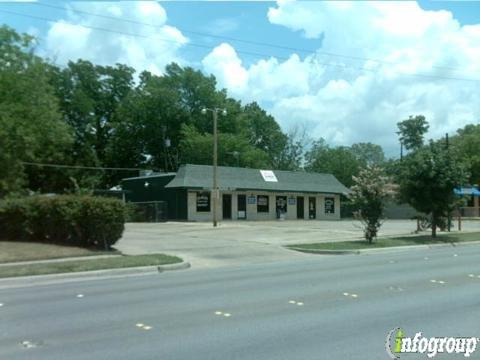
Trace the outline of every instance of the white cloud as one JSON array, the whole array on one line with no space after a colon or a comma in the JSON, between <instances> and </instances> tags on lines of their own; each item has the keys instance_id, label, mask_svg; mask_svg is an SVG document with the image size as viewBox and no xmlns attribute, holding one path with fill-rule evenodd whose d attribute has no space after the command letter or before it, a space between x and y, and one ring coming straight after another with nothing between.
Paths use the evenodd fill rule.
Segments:
<instances>
[{"instance_id":1,"label":"white cloud","mask_svg":"<svg viewBox=\"0 0 480 360\"><path fill-rule=\"evenodd\" d=\"M177 28L166 25L167 17L165 10L158 2L148 1L136 2L76 2L68 5L69 10L66 18L52 23L48 31L46 43L46 55L56 58L57 62L64 64L70 60L74 61L79 58L89 60L97 64L110 65L116 63L123 63L133 67L139 71L146 69L158 74L162 72L165 66L172 61L184 63L176 52L189 41ZM107 18L98 17L75 11L83 11L95 14L132 20L132 22L125 22ZM107 29L111 31L95 30L95 28ZM141 36L131 36L127 34L135 34Z\"/></svg>"},{"instance_id":2,"label":"white cloud","mask_svg":"<svg viewBox=\"0 0 480 360\"><path fill-rule=\"evenodd\" d=\"M361 141L377 142L384 146L389 154L397 153L396 123L411 115L424 114L431 124L429 136L438 137L448 131L452 132L468 123L480 121L480 82L446 80L439 77L480 79L480 25L461 26L449 11L425 11L415 2L295 2L281 0L269 9L267 16L270 22L300 32L307 38L322 38L322 46L319 56L312 55L302 59L294 53L286 60L281 61L273 57L260 60L246 68L231 45L223 44L212 51L203 61L204 68L218 77L220 86L228 88L229 93L246 101L262 101L270 106L269 110L286 129L298 123L307 124L312 135L325 137L328 141L337 144L348 144ZM321 51L354 56L365 60L322 55ZM408 74L424 74L434 77L408 76Z\"/></svg>"}]
</instances>

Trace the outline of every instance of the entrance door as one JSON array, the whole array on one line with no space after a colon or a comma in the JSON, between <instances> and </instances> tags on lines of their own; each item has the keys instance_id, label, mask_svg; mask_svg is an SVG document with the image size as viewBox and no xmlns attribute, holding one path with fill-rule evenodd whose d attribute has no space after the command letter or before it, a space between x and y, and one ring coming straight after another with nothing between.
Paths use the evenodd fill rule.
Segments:
<instances>
[{"instance_id":1,"label":"entrance door","mask_svg":"<svg viewBox=\"0 0 480 360\"><path fill-rule=\"evenodd\" d=\"M240 193L237 197L237 205L238 215L237 213L238 219L246 219L246 195L240 195Z\"/></svg>"},{"instance_id":2,"label":"entrance door","mask_svg":"<svg viewBox=\"0 0 480 360\"><path fill-rule=\"evenodd\" d=\"M232 217L232 195L230 194L223 194L222 199L222 203L223 219L231 219Z\"/></svg>"},{"instance_id":3,"label":"entrance door","mask_svg":"<svg viewBox=\"0 0 480 360\"><path fill-rule=\"evenodd\" d=\"M286 214L287 212L287 197L285 196L277 196L276 199L276 210L277 218L280 218L282 214Z\"/></svg>"},{"instance_id":4,"label":"entrance door","mask_svg":"<svg viewBox=\"0 0 480 360\"><path fill-rule=\"evenodd\" d=\"M297 197L297 219L304 219L304 197Z\"/></svg>"},{"instance_id":5,"label":"entrance door","mask_svg":"<svg viewBox=\"0 0 480 360\"><path fill-rule=\"evenodd\" d=\"M314 197L309 197L309 219L315 219L316 217L316 198Z\"/></svg>"}]
</instances>

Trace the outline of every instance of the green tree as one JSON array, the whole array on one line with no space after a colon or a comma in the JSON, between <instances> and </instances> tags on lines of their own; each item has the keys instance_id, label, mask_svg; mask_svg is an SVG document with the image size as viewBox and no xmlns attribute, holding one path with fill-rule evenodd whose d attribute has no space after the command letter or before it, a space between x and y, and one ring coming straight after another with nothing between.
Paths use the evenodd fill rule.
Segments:
<instances>
[{"instance_id":1,"label":"green tree","mask_svg":"<svg viewBox=\"0 0 480 360\"><path fill-rule=\"evenodd\" d=\"M390 196L387 178L386 178L382 169L374 166L366 166L368 167L360 171L359 175L353 177L354 184L351 188L351 193L349 197L353 207L356 211L356 217L361 220L364 230L364 238L371 244L376 236L381 225L386 199Z\"/></svg>"},{"instance_id":2,"label":"green tree","mask_svg":"<svg viewBox=\"0 0 480 360\"><path fill-rule=\"evenodd\" d=\"M353 177L359 174L362 164L353 154L350 148L343 146L330 148L323 138L314 142L310 150L306 153L305 158L306 162L305 167L307 171L332 174L343 184L348 187L353 186Z\"/></svg>"},{"instance_id":3,"label":"green tree","mask_svg":"<svg viewBox=\"0 0 480 360\"><path fill-rule=\"evenodd\" d=\"M454 188L464 185L468 177L464 167L457 159L458 158L452 149L448 149L444 144L431 142L430 145L419 149L405 157L400 164L400 170L398 178L400 200L409 204L418 211L427 214L431 215L432 233L432 237L436 237L436 228L445 221L448 213L455 201Z\"/></svg>"},{"instance_id":4,"label":"green tree","mask_svg":"<svg viewBox=\"0 0 480 360\"><path fill-rule=\"evenodd\" d=\"M457 131L457 134L451 137L450 142L451 147L456 149L456 154L458 154L458 161L461 161L465 163L470 173L469 183L473 185L480 185L480 125L476 125L470 124Z\"/></svg>"},{"instance_id":5,"label":"green tree","mask_svg":"<svg viewBox=\"0 0 480 360\"><path fill-rule=\"evenodd\" d=\"M218 164L224 166L235 166L255 168L267 168L269 163L268 155L261 150L253 146L242 136L228 133L218 133ZM208 133L202 134L191 126L184 125L182 130L183 136L180 146L182 157L182 162L185 163L211 165L213 160L213 136Z\"/></svg>"},{"instance_id":6,"label":"green tree","mask_svg":"<svg viewBox=\"0 0 480 360\"><path fill-rule=\"evenodd\" d=\"M399 131L397 132L400 141L407 150L415 150L420 148L423 144L424 140L424 136L429 129L429 125L424 116L422 115L418 115L414 117L410 116L409 115L409 119L397 123Z\"/></svg>"},{"instance_id":7,"label":"green tree","mask_svg":"<svg viewBox=\"0 0 480 360\"><path fill-rule=\"evenodd\" d=\"M382 147L372 143L368 142L366 143L357 143L353 144L350 148L353 154L357 159L360 163L371 166L382 166L385 161L385 156Z\"/></svg>"},{"instance_id":8,"label":"green tree","mask_svg":"<svg viewBox=\"0 0 480 360\"><path fill-rule=\"evenodd\" d=\"M64 69L54 68L50 74L51 83L59 100L60 106L64 121L74 129L74 148L67 163L88 166L112 166L109 162L111 159L107 153L111 138L115 131L118 119L116 115L118 109L130 92L133 86L133 69L124 65L118 64L114 66L100 66L84 60L78 60L74 62L70 61ZM99 172L69 171L70 176L74 177L83 186L95 186L108 184L111 173L103 174Z\"/></svg>"},{"instance_id":9,"label":"green tree","mask_svg":"<svg viewBox=\"0 0 480 360\"><path fill-rule=\"evenodd\" d=\"M22 188L27 187L34 190L51 191L62 185L62 178L57 171L44 170L38 167L29 167L27 175L22 162L61 162L69 148L72 140L70 128L62 121L55 96L52 88L48 82L48 64L34 54L35 38L25 34L19 34L4 25L0 30L0 169L0 196L4 196L8 193L21 191Z\"/></svg>"}]
</instances>

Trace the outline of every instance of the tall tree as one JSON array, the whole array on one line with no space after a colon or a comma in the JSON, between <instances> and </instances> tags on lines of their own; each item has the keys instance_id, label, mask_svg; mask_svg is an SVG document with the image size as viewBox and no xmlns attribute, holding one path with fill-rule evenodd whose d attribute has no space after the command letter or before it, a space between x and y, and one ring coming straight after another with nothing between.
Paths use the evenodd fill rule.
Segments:
<instances>
[{"instance_id":1,"label":"tall tree","mask_svg":"<svg viewBox=\"0 0 480 360\"><path fill-rule=\"evenodd\" d=\"M35 190L51 191L60 186L62 181L58 173L36 167L29 168L28 178L22 162L53 162L62 161L66 149L71 145L71 135L69 127L62 122L57 103L52 87L48 83L47 71L48 65L42 59L34 55L35 39L28 35L21 35L4 25L0 30L0 169L0 197L12 192L19 191L25 186Z\"/></svg>"},{"instance_id":2,"label":"tall tree","mask_svg":"<svg viewBox=\"0 0 480 360\"><path fill-rule=\"evenodd\" d=\"M341 183L348 187L353 186L353 176L357 176L361 168L362 164L353 154L350 148L342 146L333 148L329 147L323 138L314 142L312 148L306 153L305 158L306 161L305 168L308 171L333 174Z\"/></svg>"},{"instance_id":3,"label":"tall tree","mask_svg":"<svg viewBox=\"0 0 480 360\"><path fill-rule=\"evenodd\" d=\"M400 199L414 207L417 211L431 215L432 231L432 237L436 237L436 228L443 222L455 200L454 188L464 185L468 177L467 173L452 149L447 148L444 144L435 143L431 142L429 146L421 148L405 157L400 164L400 172L398 178Z\"/></svg>"},{"instance_id":4,"label":"tall tree","mask_svg":"<svg viewBox=\"0 0 480 360\"><path fill-rule=\"evenodd\" d=\"M372 143L369 142L365 143L356 143L351 146L351 150L354 156L362 163L369 166L382 166L385 161L385 156L382 147Z\"/></svg>"},{"instance_id":5,"label":"tall tree","mask_svg":"<svg viewBox=\"0 0 480 360\"><path fill-rule=\"evenodd\" d=\"M428 123L423 115L418 115L414 117L410 116L408 119L397 123L399 131L397 132L400 141L407 150L415 150L420 148L423 144L424 140L424 136L427 132L429 128L429 124Z\"/></svg>"},{"instance_id":6,"label":"tall tree","mask_svg":"<svg viewBox=\"0 0 480 360\"><path fill-rule=\"evenodd\" d=\"M458 130L456 135L452 136L450 140L450 145L457 150L458 158L459 161L463 161L466 165L470 173L469 182L472 185L480 185L480 151L479 153L480 145L480 125L476 125L470 124L461 129Z\"/></svg>"}]
</instances>

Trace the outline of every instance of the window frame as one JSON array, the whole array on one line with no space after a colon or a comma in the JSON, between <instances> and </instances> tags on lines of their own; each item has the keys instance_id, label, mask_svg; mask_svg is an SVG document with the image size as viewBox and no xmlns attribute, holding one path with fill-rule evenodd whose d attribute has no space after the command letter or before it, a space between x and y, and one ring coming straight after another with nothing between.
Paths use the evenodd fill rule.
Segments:
<instances>
[{"instance_id":1,"label":"window frame","mask_svg":"<svg viewBox=\"0 0 480 360\"><path fill-rule=\"evenodd\" d=\"M256 201L257 203L257 213L269 213L269 203L270 205L269 196L267 195L257 195ZM259 203L259 199L261 198L266 198L266 205L260 205Z\"/></svg>"}]
</instances>

